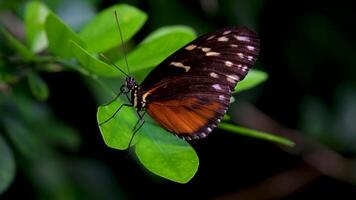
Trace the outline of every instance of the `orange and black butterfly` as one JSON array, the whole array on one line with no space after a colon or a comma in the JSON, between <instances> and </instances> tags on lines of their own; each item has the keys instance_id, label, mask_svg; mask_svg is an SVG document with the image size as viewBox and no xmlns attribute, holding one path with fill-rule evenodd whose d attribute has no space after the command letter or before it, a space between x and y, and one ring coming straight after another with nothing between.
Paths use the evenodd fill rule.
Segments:
<instances>
[{"instance_id":1,"label":"orange and black butterfly","mask_svg":"<svg viewBox=\"0 0 356 200\"><path fill-rule=\"evenodd\" d=\"M119 95L126 94L129 104L124 104L116 111L114 115L124 106L132 106L136 108L137 113L140 118L134 129L135 134L144 123L144 115L147 113L162 127L181 138L188 140L203 138L207 136L217 125L223 117L226 112L229 105L231 96L236 84L244 78L256 60L260 47L259 39L256 33L245 27L230 27L203 35L191 42L168 57L154 69L148 75L141 84L138 84L132 76L127 76L125 84L121 86L121 91ZM111 119L112 117L101 124Z\"/></svg>"}]
</instances>

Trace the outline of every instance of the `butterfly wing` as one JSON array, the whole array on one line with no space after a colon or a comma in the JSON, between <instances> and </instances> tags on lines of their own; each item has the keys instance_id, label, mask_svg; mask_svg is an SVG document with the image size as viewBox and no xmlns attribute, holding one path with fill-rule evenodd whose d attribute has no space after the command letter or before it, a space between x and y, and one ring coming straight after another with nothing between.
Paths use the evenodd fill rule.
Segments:
<instances>
[{"instance_id":1,"label":"butterfly wing","mask_svg":"<svg viewBox=\"0 0 356 200\"><path fill-rule=\"evenodd\" d=\"M259 50L259 40L256 34L252 31L243 27L242 28L230 27L221 30L206 34L193 41L170 56L154 69L150 73L146 78L141 85L142 99L146 104L147 112L163 127L179 136L188 139L193 139L205 137L208 134L216 127L228 108L231 92L238 82L243 79L256 60Z\"/></svg>"}]
</instances>

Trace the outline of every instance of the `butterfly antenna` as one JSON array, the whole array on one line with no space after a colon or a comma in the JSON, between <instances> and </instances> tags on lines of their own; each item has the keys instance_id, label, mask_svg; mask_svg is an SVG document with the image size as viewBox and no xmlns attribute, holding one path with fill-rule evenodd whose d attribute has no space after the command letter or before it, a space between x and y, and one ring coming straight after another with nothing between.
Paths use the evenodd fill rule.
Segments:
<instances>
[{"instance_id":1,"label":"butterfly antenna","mask_svg":"<svg viewBox=\"0 0 356 200\"><path fill-rule=\"evenodd\" d=\"M128 64L126 53L126 52L123 39L121 28L119 23L118 16L116 10L114 12L117 25L120 35L121 42L122 48L123 54L124 52L124 57L125 61L128 74L131 74L129 69Z\"/></svg>"},{"instance_id":2,"label":"butterfly antenna","mask_svg":"<svg viewBox=\"0 0 356 200\"><path fill-rule=\"evenodd\" d=\"M100 55L104 60L110 64L112 65L110 66L113 66L125 75L128 76L130 76L121 69L113 62L102 53L100 53Z\"/></svg>"}]
</instances>

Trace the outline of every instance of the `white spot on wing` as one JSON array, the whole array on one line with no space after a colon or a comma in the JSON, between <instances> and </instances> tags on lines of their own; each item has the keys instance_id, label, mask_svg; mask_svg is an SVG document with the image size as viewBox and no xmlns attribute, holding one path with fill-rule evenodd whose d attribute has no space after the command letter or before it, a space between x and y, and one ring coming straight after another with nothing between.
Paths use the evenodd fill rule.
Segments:
<instances>
[{"instance_id":1,"label":"white spot on wing","mask_svg":"<svg viewBox=\"0 0 356 200\"><path fill-rule=\"evenodd\" d=\"M193 44L190 45L189 44L186 48L185 46L185 49L190 51L191 50L195 49L197 46Z\"/></svg>"},{"instance_id":2,"label":"white spot on wing","mask_svg":"<svg viewBox=\"0 0 356 200\"><path fill-rule=\"evenodd\" d=\"M207 127L207 131L210 132L213 130L209 127Z\"/></svg>"},{"instance_id":3,"label":"white spot on wing","mask_svg":"<svg viewBox=\"0 0 356 200\"><path fill-rule=\"evenodd\" d=\"M215 84L211 86L213 87L213 88L217 90L222 90L221 86L219 84Z\"/></svg>"},{"instance_id":4,"label":"white spot on wing","mask_svg":"<svg viewBox=\"0 0 356 200\"><path fill-rule=\"evenodd\" d=\"M223 95L219 95L219 100L225 100L225 96Z\"/></svg>"},{"instance_id":5,"label":"white spot on wing","mask_svg":"<svg viewBox=\"0 0 356 200\"><path fill-rule=\"evenodd\" d=\"M239 35L235 36L236 39L240 41L244 41L249 42L250 40L250 38L245 36L237 36Z\"/></svg>"},{"instance_id":6,"label":"white spot on wing","mask_svg":"<svg viewBox=\"0 0 356 200\"><path fill-rule=\"evenodd\" d=\"M209 52L211 49L212 48L204 47L202 49L203 52Z\"/></svg>"},{"instance_id":7,"label":"white spot on wing","mask_svg":"<svg viewBox=\"0 0 356 200\"><path fill-rule=\"evenodd\" d=\"M203 138L207 136L207 134L203 132L200 134L201 139L202 138Z\"/></svg>"},{"instance_id":8,"label":"white spot on wing","mask_svg":"<svg viewBox=\"0 0 356 200\"><path fill-rule=\"evenodd\" d=\"M234 66L232 65L234 64L230 61L225 61L225 65L228 67Z\"/></svg>"},{"instance_id":9,"label":"white spot on wing","mask_svg":"<svg viewBox=\"0 0 356 200\"><path fill-rule=\"evenodd\" d=\"M227 81L230 81L228 82L234 83L239 80L239 77L236 75L226 75L227 79Z\"/></svg>"},{"instance_id":10,"label":"white spot on wing","mask_svg":"<svg viewBox=\"0 0 356 200\"><path fill-rule=\"evenodd\" d=\"M244 58L244 54L242 53L237 53L237 54L240 58Z\"/></svg>"},{"instance_id":11,"label":"white spot on wing","mask_svg":"<svg viewBox=\"0 0 356 200\"><path fill-rule=\"evenodd\" d=\"M230 44L230 47L238 47L238 45L234 44Z\"/></svg>"},{"instance_id":12,"label":"white spot on wing","mask_svg":"<svg viewBox=\"0 0 356 200\"><path fill-rule=\"evenodd\" d=\"M246 46L248 50L252 51L256 48L253 46L248 45L249 46Z\"/></svg>"},{"instance_id":13,"label":"white spot on wing","mask_svg":"<svg viewBox=\"0 0 356 200\"><path fill-rule=\"evenodd\" d=\"M227 34L231 33L231 30L226 30L228 31L223 32L223 35L227 35Z\"/></svg>"},{"instance_id":14,"label":"white spot on wing","mask_svg":"<svg viewBox=\"0 0 356 200\"><path fill-rule=\"evenodd\" d=\"M218 56L221 54L217 52L208 52L207 51L206 56Z\"/></svg>"},{"instance_id":15,"label":"white spot on wing","mask_svg":"<svg viewBox=\"0 0 356 200\"><path fill-rule=\"evenodd\" d=\"M211 71L210 76L214 78L218 78L219 76L219 75L213 72L212 73Z\"/></svg>"},{"instance_id":16,"label":"white spot on wing","mask_svg":"<svg viewBox=\"0 0 356 200\"><path fill-rule=\"evenodd\" d=\"M219 36L218 41L225 42L229 40L227 37L223 36L221 37L220 38Z\"/></svg>"},{"instance_id":17,"label":"white spot on wing","mask_svg":"<svg viewBox=\"0 0 356 200\"><path fill-rule=\"evenodd\" d=\"M253 56L249 56L247 57L249 61L252 61L253 60Z\"/></svg>"},{"instance_id":18,"label":"white spot on wing","mask_svg":"<svg viewBox=\"0 0 356 200\"><path fill-rule=\"evenodd\" d=\"M211 36L207 38L207 40L211 40L212 39L216 36L214 35Z\"/></svg>"},{"instance_id":19,"label":"white spot on wing","mask_svg":"<svg viewBox=\"0 0 356 200\"><path fill-rule=\"evenodd\" d=\"M185 66L183 63L179 62L171 62L170 65L172 65L176 67L184 68L187 73L190 69L190 66Z\"/></svg>"}]
</instances>

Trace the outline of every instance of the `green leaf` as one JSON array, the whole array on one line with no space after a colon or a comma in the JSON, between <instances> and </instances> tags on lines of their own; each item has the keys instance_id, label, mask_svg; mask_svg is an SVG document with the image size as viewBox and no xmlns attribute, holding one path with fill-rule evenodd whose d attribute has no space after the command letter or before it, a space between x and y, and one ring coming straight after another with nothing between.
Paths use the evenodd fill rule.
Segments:
<instances>
[{"instance_id":1,"label":"green leaf","mask_svg":"<svg viewBox=\"0 0 356 200\"><path fill-rule=\"evenodd\" d=\"M118 70L109 65L93 56L79 45L73 41L71 41L71 48L73 52L73 53L83 68L88 72L96 75L109 77L118 76L119 74Z\"/></svg>"},{"instance_id":2,"label":"green leaf","mask_svg":"<svg viewBox=\"0 0 356 200\"><path fill-rule=\"evenodd\" d=\"M33 72L32 72L28 74L28 82L30 89L32 93L38 100L43 101L47 100L49 96L49 91L48 87L46 83L37 73Z\"/></svg>"},{"instance_id":3,"label":"green leaf","mask_svg":"<svg viewBox=\"0 0 356 200\"><path fill-rule=\"evenodd\" d=\"M196 37L195 32L191 28L183 26L167 26L159 29L150 34L143 42L139 44L137 48L132 52L127 57L131 72L135 72L152 67L157 65L170 55L183 46L191 41ZM117 61L117 66L125 66L124 60Z\"/></svg>"},{"instance_id":4,"label":"green leaf","mask_svg":"<svg viewBox=\"0 0 356 200\"><path fill-rule=\"evenodd\" d=\"M148 122L146 122L144 126L137 132L133 142L134 144L136 141L135 151L139 160L148 170L160 176L173 181L181 183L186 183L193 177L197 170L199 163L198 158L193 148L186 142L177 138L172 134L161 128ZM133 133L132 130L138 119L137 115L132 107L122 107L122 109L117 113L113 119L99 126L102 136L107 146L117 149L123 150L127 149ZM124 102L118 100L106 106L99 106L97 118L99 124L110 118L120 106Z\"/></svg>"},{"instance_id":5,"label":"green leaf","mask_svg":"<svg viewBox=\"0 0 356 200\"><path fill-rule=\"evenodd\" d=\"M49 10L45 5L38 1L32 1L27 4L25 11L25 25L27 41L28 45L32 51L33 52L39 52L47 48L48 44L47 38L45 30L45 24L46 18L47 16L50 11Z\"/></svg>"},{"instance_id":6,"label":"green leaf","mask_svg":"<svg viewBox=\"0 0 356 200\"><path fill-rule=\"evenodd\" d=\"M101 12L89 23L84 27L80 33L80 36L87 45L88 52L102 52L110 49L120 44L120 34L116 22L114 14L115 9L117 12L119 21L124 41L129 40L142 26L147 19L147 15L142 11L134 7L124 4L119 4L108 8Z\"/></svg>"},{"instance_id":7,"label":"green leaf","mask_svg":"<svg viewBox=\"0 0 356 200\"><path fill-rule=\"evenodd\" d=\"M29 61L34 59L35 57L35 55L24 45L13 36L5 29L1 27L0 26L0 30L7 40L7 43L8 41L10 47L20 55L24 60Z\"/></svg>"},{"instance_id":8,"label":"green leaf","mask_svg":"<svg viewBox=\"0 0 356 200\"><path fill-rule=\"evenodd\" d=\"M47 34L49 45L49 49L56 55L62 58L71 58L74 56L72 51L69 49L72 47L70 43L71 40L83 47L85 47L85 45L76 33L73 31L65 24L55 15L53 13L49 13L46 19L45 26L45 27Z\"/></svg>"},{"instance_id":9,"label":"green leaf","mask_svg":"<svg viewBox=\"0 0 356 200\"><path fill-rule=\"evenodd\" d=\"M132 136L132 130L137 120L137 116L132 107L128 107L124 106L115 116L114 118L107 122L99 126L101 133L106 145L112 148L123 150L128 149L129 142ZM100 106L98 109L97 118L98 124L103 122L112 116L117 109L124 103L119 99L107 106ZM138 135L140 131L139 130Z\"/></svg>"},{"instance_id":10,"label":"green leaf","mask_svg":"<svg viewBox=\"0 0 356 200\"><path fill-rule=\"evenodd\" d=\"M234 92L239 92L250 89L260 84L268 79L268 74L265 72L259 70L253 69L252 69L247 75L244 80L237 84L237 85Z\"/></svg>"},{"instance_id":11,"label":"green leaf","mask_svg":"<svg viewBox=\"0 0 356 200\"><path fill-rule=\"evenodd\" d=\"M292 141L286 138L268 133L260 131L250 129L231 124L225 123L220 123L219 126L219 128L235 133L236 133L247 136L256 138L273 142L291 147L295 146L295 143Z\"/></svg>"},{"instance_id":12,"label":"green leaf","mask_svg":"<svg viewBox=\"0 0 356 200\"><path fill-rule=\"evenodd\" d=\"M196 153L189 143L176 137L172 134L157 126L149 123L147 123L142 127L143 133L135 145L135 151L140 162L150 171L157 175L179 183L187 183L194 176L198 169L199 163L199 159Z\"/></svg>"},{"instance_id":13,"label":"green leaf","mask_svg":"<svg viewBox=\"0 0 356 200\"><path fill-rule=\"evenodd\" d=\"M15 162L12 151L11 150L4 139L0 133L0 195L9 187L13 180L15 175Z\"/></svg>"}]
</instances>

